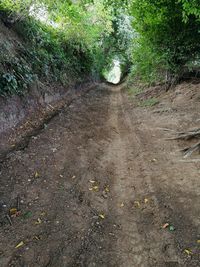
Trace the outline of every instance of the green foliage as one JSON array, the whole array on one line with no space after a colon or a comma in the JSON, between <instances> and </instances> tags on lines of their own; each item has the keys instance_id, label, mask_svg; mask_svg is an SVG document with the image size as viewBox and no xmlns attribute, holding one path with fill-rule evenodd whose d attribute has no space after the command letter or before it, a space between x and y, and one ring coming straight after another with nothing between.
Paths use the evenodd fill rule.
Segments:
<instances>
[{"instance_id":1,"label":"green foliage","mask_svg":"<svg viewBox=\"0 0 200 267\"><path fill-rule=\"evenodd\" d=\"M39 1L24 0L19 0L15 1L9 0L2 0L0 4L0 11L5 22L11 24L12 27L24 41L20 47L16 48L16 56L5 59L0 59L0 94L21 94L31 83L35 79L39 79L50 82L59 82L66 86L72 79L74 83L90 77L98 77L105 63L104 50L104 40L113 32L112 23L113 19L110 8L106 9L102 1L95 1L88 5L79 2L75 3L66 0L54 1L47 0Z\"/></svg>"},{"instance_id":2,"label":"green foliage","mask_svg":"<svg viewBox=\"0 0 200 267\"><path fill-rule=\"evenodd\" d=\"M198 21L200 19L200 15L199 0L179 0L179 3L181 3L183 8L183 17L185 22L188 22L189 21L189 17L192 15L196 17Z\"/></svg>"},{"instance_id":3,"label":"green foliage","mask_svg":"<svg viewBox=\"0 0 200 267\"><path fill-rule=\"evenodd\" d=\"M200 17L199 0L93 0L61 0L57 1L47 0L0 0L0 14L3 21L15 30L24 41L22 45L15 49L13 56L0 58L0 94L21 93L28 89L31 83L38 79L50 82L56 82L66 85L73 81L80 81L88 77L99 79L110 69L114 58L118 58L121 62L122 73L126 73L132 65L129 81L139 80L147 84L151 84L163 82L169 82L179 77L185 68L193 68L200 59Z\"/></svg>"},{"instance_id":4,"label":"green foliage","mask_svg":"<svg viewBox=\"0 0 200 267\"><path fill-rule=\"evenodd\" d=\"M15 29L21 37L24 37L28 42L30 46L28 49L23 47L19 50L23 55L30 60L33 59L32 67L35 72L37 72L40 77L47 77L53 80L62 80L62 76L66 73L73 74L74 79L79 77L87 73L90 69L91 59L90 52L85 45L80 43L74 39L66 39L62 32L54 30L50 27L42 24L40 22L36 21L29 17L27 20L20 22L16 25Z\"/></svg>"},{"instance_id":5,"label":"green foliage","mask_svg":"<svg viewBox=\"0 0 200 267\"><path fill-rule=\"evenodd\" d=\"M125 66L130 60L131 51L127 48L131 46L132 38L132 29L128 15L128 1L98 0L79 0L75 1L65 0L54 1L48 0L2 0L0 3L0 13L4 15L4 21L12 27L24 41L23 45L16 50L16 58L21 61L20 66L28 66L29 69L22 74L20 68L16 68L12 57L8 60L9 62L0 61L4 67L0 69L1 81L1 93L20 93L31 84L34 79L38 79L50 82L59 82L64 85L68 84L70 79L76 81L80 81L88 77L101 78L106 65L107 67L117 54ZM10 64L10 68L5 67ZM27 77L35 77L30 79ZM25 74L29 76L24 77Z\"/></svg>"},{"instance_id":6,"label":"green foliage","mask_svg":"<svg viewBox=\"0 0 200 267\"><path fill-rule=\"evenodd\" d=\"M165 59L166 59L167 55L160 53L159 53L153 49L155 48L150 45L147 45L146 40L141 39L143 38L137 38L139 39L135 39L135 44L132 56L133 64L131 71L131 74L133 78L137 77L137 79L145 83L150 84L158 82L161 82L163 78L162 75L163 72L167 66L166 65L167 63Z\"/></svg>"},{"instance_id":7,"label":"green foliage","mask_svg":"<svg viewBox=\"0 0 200 267\"><path fill-rule=\"evenodd\" d=\"M22 57L18 57L15 55L10 54L9 47L9 43L4 43L0 46L2 53L0 59L0 94L2 95L23 94L24 92L35 79L36 81L36 76L33 74L30 66Z\"/></svg>"},{"instance_id":8,"label":"green foliage","mask_svg":"<svg viewBox=\"0 0 200 267\"><path fill-rule=\"evenodd\" d=\"M14 0L16 1L10 0L2 0L0 3L0 10L9 10L11 12L24 12L26 11L27 13L27 7L29 7L31 5L32 1L30 0L23 0L25 1L19 0Z\"/></svg>"},{"instance_id":9,"label":"green foliage","mask_svg":"<svg viewBox=\"0 0 200 267\"><path fill-rule=\"evenodd\" d=\"M192 60L194 61L199 54L200 48L200 36L199 27L200 25L198 19L199 13L197 11L197 1L192 1L182 0L178 1L174 0L134 0L131 7L133 18L134 16L133 27L137 33L137 37L134 44L132 63L133 61L133 75L140 75L140 78L148 82L163 80L165 77L167 72L170 73L170 77L180 76L183 69L187 62ZM185 17L187 14L187 23Z\"/></svg>"}]
</instances>

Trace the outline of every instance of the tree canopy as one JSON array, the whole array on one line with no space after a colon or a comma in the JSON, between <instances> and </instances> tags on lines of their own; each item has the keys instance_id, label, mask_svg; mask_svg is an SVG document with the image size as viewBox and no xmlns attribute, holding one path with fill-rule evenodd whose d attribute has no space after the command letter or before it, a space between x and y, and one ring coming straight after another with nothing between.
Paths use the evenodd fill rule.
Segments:
<instances>
[{"instance_id":1,"label":"tree canopy","mask_svg":"<svg viewBox=\"0 0 200 267\"><path fill-rule=\"evenodd\" d=\"M133 25L134 28L138 34L138 36L136 40L135 49L133 49L133 59L136 63L136 68L145 79L149 74L149 78L155 79L157 74L161 79L164 68L174 76L180 76L183 69L190 61L194 61L199 57L200 45L200 34L199 30L200 22L199 18L200 12L197 1L179 0L180 1L172 0L133 0L131 7L131 13L134 18Z\"/></svg>"},{"instance_id":2,"label":"tree canopy","mask_svg":"<svg viewBox=\"0 0 200 267\"><path fill-rule=\"evenodd\" d=\"M200 38L200 9L198 0L92 0L60 0L56 1L48 0L0 0L0 11L13 26L18 33L28 41L34 55L33 63L31 67L31 76L46 75L50 74L56 79L64 81L64 77L67 70L77 77L84 77L90 75L100 78L105 71L111 65L114 58L119 57L125 72L129 71L131 79L139 79L149 83L169 81L181 76L185 68L190 68L199 64ZM4 66L9 63L3 58L0 63ZM4 76L3 70L1 80L6 84ZM37 63L45 61L45 66ZM20 78L16 78L18 84ZM30 52L27 57L31 57Z\"/></svg>"}]
</instances>

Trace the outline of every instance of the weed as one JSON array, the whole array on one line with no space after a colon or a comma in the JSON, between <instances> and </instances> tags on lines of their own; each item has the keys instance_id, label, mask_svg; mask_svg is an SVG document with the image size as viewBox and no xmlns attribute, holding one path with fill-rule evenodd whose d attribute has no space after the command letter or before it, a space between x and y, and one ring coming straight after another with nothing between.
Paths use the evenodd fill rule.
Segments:
<instances>
[{"instance_id":1,"label":"weed","mask_svg":"<svg viewBox=\"0 0 200 267\"><path fill-rule=\"evenodd\" d=\"M141 101L140 104L140 106L145 107L152 107L158 104L159 102L160 101L156 98L149 98L149 99Z\"/></svg>"},{"instance_id":2,"label":"weed","mask_svg":"<svg viewBox=\"0 0 200 267\"><path fill-rule=\"evenodd\" d=\"M0 94L5 96L6 95L11 95L15 94L22 95L28 88L33 81L36 80L36 75L33 74L32 70L25 60L22 59L24 58L19 58L14 56L9 58L5 56L3 60L2 58L1 64L4 68L3 67L0 71Z\"/></svg>"},{"instance_id":3,"label":"weed","mask_svg":"<svg viewBox=\"0 0 200 267\"><path fill-rule=\"evenodd\" d=\"M132 97L134 97L141 93L142 93L142 89L137 87L129 87L127 91L129 96Z\"/></svg>"}]
</instances>

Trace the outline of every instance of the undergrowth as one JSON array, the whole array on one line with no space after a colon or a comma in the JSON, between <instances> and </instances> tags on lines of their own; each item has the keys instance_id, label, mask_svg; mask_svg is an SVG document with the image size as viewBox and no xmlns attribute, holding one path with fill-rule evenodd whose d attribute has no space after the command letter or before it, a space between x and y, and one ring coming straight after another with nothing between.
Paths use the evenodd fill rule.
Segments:
<instances>
[{"instance_id":1,"label":"undergrowth","mask_svg":"<svg viewBox=\"0 0 200 267\"><path fill-rule=\"evenodd\" d=\"M69 84L71 80L76 81L81 81L90 72L90 68L92 64L92 59L89 51L87 47L83 47L75 40L66 41L60 31L54 31L49 27L31 18L26 18L26 19L17 23L13 29L23 41L15 44L9 43L9 41L0 43L0 48L1 52L0 57L0 95L24 94L31 84L37 80L41 80L51 82L58 82L65 86Z\"/></svg>"}]
</instances>

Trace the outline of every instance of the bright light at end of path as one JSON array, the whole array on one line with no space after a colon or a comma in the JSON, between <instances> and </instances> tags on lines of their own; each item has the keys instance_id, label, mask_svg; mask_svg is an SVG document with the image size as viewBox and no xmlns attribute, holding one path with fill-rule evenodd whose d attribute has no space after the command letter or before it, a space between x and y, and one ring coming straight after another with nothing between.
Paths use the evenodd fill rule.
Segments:
<instances>
[{"instance_id":1,"label":"bright light at end of path","mask_svg":"<svg viewBox=\"0 0 200 267\"><path fill-rule=\"evenodd\" d=\"M113 62L114 65L110 72L109 72L107 77L107 81L114 84L118 84L119 83L121 78L121 74L120 61L115 59Z\"/></svg>"}]
</instances>

